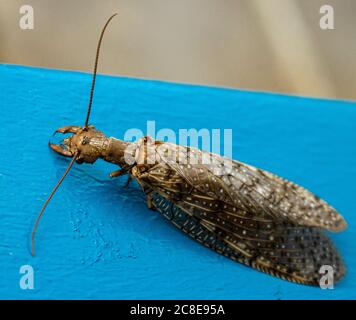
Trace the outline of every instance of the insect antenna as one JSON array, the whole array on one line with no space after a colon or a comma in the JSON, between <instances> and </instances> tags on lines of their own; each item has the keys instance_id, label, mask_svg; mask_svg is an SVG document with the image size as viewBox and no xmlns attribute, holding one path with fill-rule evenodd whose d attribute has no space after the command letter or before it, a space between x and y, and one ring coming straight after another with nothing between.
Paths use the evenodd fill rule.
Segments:
<instances>
[{"instance_id":1,"label":"insect antenna","mask_svg":"<svg viewBox=\"0 0 356 320\"><path fill-rule=\"evenodd\" d=\"M87 128L90 115L91 111L93 97L95 84L96 79L98 62L101 45L104 34L107 27L110 22L118 13L115 13L108 19L101 32L101 34L98 42L94 67L92 82L89 102L88 109L84 126L84 128Z\"/></svg>"},{"instance_id":2,"label":"insect antenna","mask_svg":"<svg viewBox=\"0 0 356 320\"><path fill-rule=\"evenodd\" d=\"M61 184L73 165L79 154L75 153L72 159L64 173L53 189L52 191L46 200L37 218L33 228L31 240L32 240L32 246L31 251L33 257L35 253L35 235L41 218L48 204L55 193ZM97 47L93 75L89 102L88 109L84 126L84 129L87 128L91 110L92 103L95 84L97 71L98 62L101 45L104 34L107 27L110 22L118 13L115 13L108 19L102 30Z\"/></svg>"},{"instance_id":3,"label":"insect antenna","mask_svg":"<svg viewBox=\"0 0 356 320\"><path fill-rule=\"evenodd\" d=\"M32 235L32 248L31 252L33 257L35 253L34 247L35 243L35 241L34 243L36 231L39 223L44 211L46 208L49 202L70 170L76 159L77 159L78 153L76 153L73 157L66 170L46 200L37 218L33 228Z\"/></svg>"}]
</instances>

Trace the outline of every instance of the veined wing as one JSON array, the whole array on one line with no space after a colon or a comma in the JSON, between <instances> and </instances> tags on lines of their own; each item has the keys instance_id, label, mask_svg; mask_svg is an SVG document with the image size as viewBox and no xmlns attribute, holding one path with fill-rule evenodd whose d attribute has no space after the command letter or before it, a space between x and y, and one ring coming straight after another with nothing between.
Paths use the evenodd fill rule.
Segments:
<instances>
[{"instance_id":1,"label":"veined wing","mask_svg":"<svg viewBox=\"0 0 356 320\"><path fill-rule=\"evenodd\" d=\"M157 148L157 153L161 160L167 164L186 181L204 194L240 209L254 213L256 217L268 215L275 219L303 226L313 226L322 228L332 231L340 231L346 228L347 224L341 215L332 207L323 200L301 186L268 172L240 162L227 159L223 157L191 148L184 147L173 144L166 143L165 148ZM187 164L179 160L188 159ZM203 163L208 159L211 163Z\"/></svg>"},{"instance_id":2,"label":"veined wing","mask_svg":"<svg viewBox=\"0 0 356 320\"><path fill-rule=\"evenodd\" d=\"M331 230L336 229L335 219L330 219L335 223L330 226L318 218L317 212L312 212L312 220L296 218L308 213L304 209L300 213L297 206L290 206L287 211L280 210L281 203L278 199L273 188L283 188L290 201L298 197L310 199L324 208L323 214L327 216L324 210L330 210L329 214L339 216L336 211L304 189L269 173L235 161L231 164L231 170L224 169L226 164L221 157L213 155L215 158L213 164L182 164L163 153L162 159L140 177L140 182L145 185L152 198L154 206L166 216L170 215L174 224L203 244L235 260L270 274L292 281L307 284L318 284L320 277L319 270L322 265L331 265L334 269L335 282L345 274L345 268L339 254L331 241L320 228L327 226ZM194 233L198 226L210 234L204 241L195 238ZM265 194L259 189L268 187L271 192ZM202 156L199 150L194 150L195 155ZM185 148L184 153L191 153L190 149ZM162 156L162 150L158 150L159 155ZM207 239L215 239L212 243ZM258 179L253 175L257 172ZM171 217L177 217L177 222ZM183 147L172 145L176 148ZM189 231L191 226L193 231Z\"/></svg>"},{"instance_id":3,"label":"veined wing","mask_svg":"<svg viewBox=\"0 0 356 320\"><path fill-rule=\"evenodd\" d=\"M176 203L157 192L152 192L152 198L154 207L177 227L194 239L209 248L236 261L266 273L280 278L298 283L313 285L318 285L321 276L319 272L321 266L328 265L333 267L335 282L344 276L345 269L339 254L331 241L320 228L301 227L285 224L272 224L268 221L262 222L244 217L242 213L213 212L204 210L183 201Z\"/></svg>"}]
</instances>

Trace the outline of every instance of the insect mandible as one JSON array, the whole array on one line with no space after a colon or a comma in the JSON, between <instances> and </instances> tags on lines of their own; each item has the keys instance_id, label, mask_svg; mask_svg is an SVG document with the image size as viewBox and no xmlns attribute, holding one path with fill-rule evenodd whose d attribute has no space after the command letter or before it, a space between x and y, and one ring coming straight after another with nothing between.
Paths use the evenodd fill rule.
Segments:
<instances>
[{"instance_id":1,"label":"insect mandible","mask_svg":"<svg viewBox=\"0 0 356 320\"><path fill-rule=\"evenodd\" d=\"M335 282L341 279L345 273L345 267L335 246L326 234L325 230L336 232L346 228L346 222L336 210L308 190L268 172L234 160L230 160L215 154L204 152L194 148L156 141L149 137L145 137L135 142L127 142L110 137L88 124L93 98L100 48L104 33L109 23L117 14L113 14L107 21L102 31L98 42L88 109L84 126L67 126L59 128L56 132L74 134L65 139L63 145L48 143L51 149L63 156L72 158L65 172L45 202L35 223L32 234L32 252L34 256L34 240L39 221L48 203L75 162L80 163L94 163L98 158L117 165L121 168L111 173L111 177L126 175L137 180L147 198L147 204L150 209L157 210L177 227L197 241L219 253L241 263L283 279L303 284L318 285L320 277L319 270L322 265L333 266Z\"/></svg>"}]
</instances>

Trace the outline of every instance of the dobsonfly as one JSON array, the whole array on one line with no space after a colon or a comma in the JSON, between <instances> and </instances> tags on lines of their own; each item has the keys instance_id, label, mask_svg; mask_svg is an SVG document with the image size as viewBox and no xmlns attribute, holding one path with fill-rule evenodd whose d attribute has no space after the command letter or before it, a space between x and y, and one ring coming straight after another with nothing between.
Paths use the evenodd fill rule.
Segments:
<instances>
[{"instance_id":1,"label":"dobsonfly","mask_svg":"<svg viewBox=\"0 0 356 320\"><path fill-rule=\"evenodd\" d=\"M124 175L135 178L147 197L148 208L158 211L177 227L197 241L219 253L236 261L274 276L298 283L318 286L320 277L319 270L322 265L332 266L334 281L340 280L345 275L345 266L336 248L324 231L340 232L348 226L342 216L332 207L312 193L296 184L268 172L234 160L227 161L224 157L197 149L154 140L148 136L133 142L127 142L111 137L107 137L93 126L88 124L93 98L100 48L104 33L114 14L107 21L101 33L97 48L88 108L84 126L67 126L57 129L56 133L72 133L70 137L65 138L62 145L49 143L50 148L61 155L72 158L65 172L45 202L36 220L32 234L32 255L34 255L34 240L39 221L48 203L75 162L80 163L94 163L98 158L117 165L121 168L111 173L109 177L118 177ZM207 157L210 161L203 162Z\"/></svg>"}]
</instances>

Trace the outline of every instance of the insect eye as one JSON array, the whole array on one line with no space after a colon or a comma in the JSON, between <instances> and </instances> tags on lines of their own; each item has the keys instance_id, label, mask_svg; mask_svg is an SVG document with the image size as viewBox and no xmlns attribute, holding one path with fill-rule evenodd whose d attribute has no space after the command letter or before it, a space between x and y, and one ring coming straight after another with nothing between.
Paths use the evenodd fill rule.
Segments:
<instances>
[{"instance_id":1,"label":"insect eye","mask_svg":"<svg viewBox=\"0 0 356 320\"><path fill-rule=\"evenodd\" d=\"M90 141L90 139L89 138L85 136L84 138L83 136L82 145L85 145L89 143Z\"/></svg>"}]
</instances>

